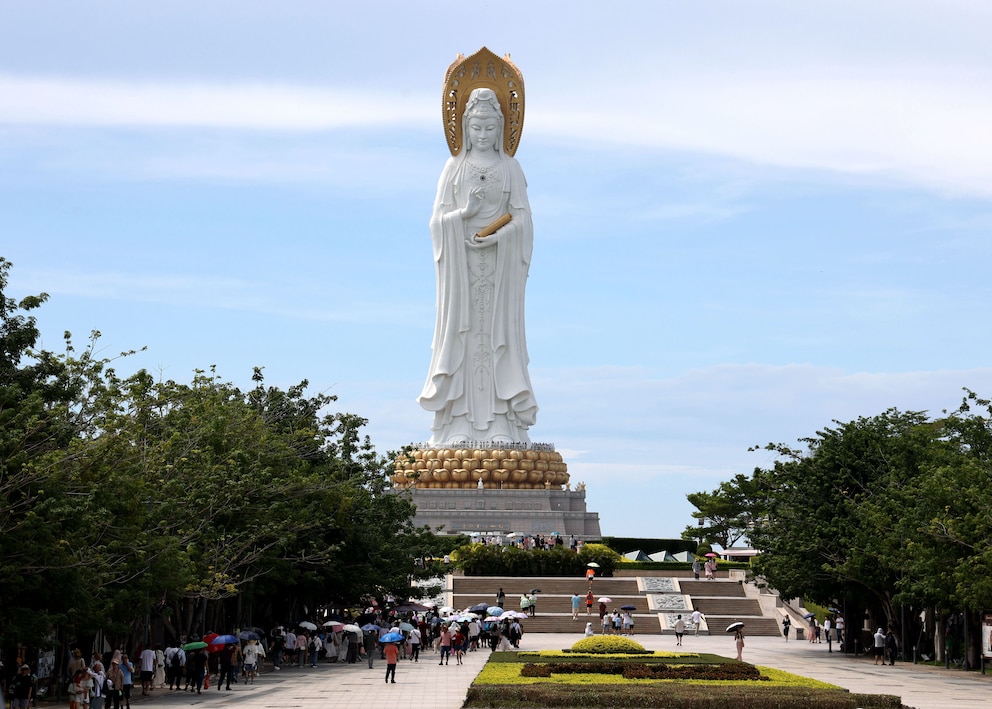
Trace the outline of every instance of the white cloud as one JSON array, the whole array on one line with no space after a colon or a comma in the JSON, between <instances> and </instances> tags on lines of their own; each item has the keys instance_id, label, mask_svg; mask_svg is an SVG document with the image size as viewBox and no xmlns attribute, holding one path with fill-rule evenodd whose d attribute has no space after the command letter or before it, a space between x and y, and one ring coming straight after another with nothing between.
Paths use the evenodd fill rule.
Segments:
<instances>
[{"instance_id":1,"label":"white cloud","mask_svg":"<svg viewBox=\"0 0 992 709\"><path fill-rule=\"evenodd\" d=\"M565 85L546 96L527 115L529 141L568 141L586 147L625 145L642 151L671 150L720 156L787 169L820 170L949 192L989 196L992 190L992 80L972 66L936 68L923 65L892 69L881 67L810 66L746 72L698 70L683 76L631 77L601 88L599 100L575 109L575 88ZM275 83L173 83L41 78L0 74L0 124L42 126L223 129L286 132L354 130L429 131L437 128L436 101L421 94L347 90ZM329 163L279 159L253 161L243 170L235 152L209 166L192 154L160 157L149 166L150 172L213 175L256 175L266 180L286 175L326 179ZM674 205L667 219L707 205ZM397 143L392 135L381 142Z\"/></svg>"},{"instance_id":2,"label":"white cloud","mask_svg":"<svg viewBox=\"0 0 992 709\"><path fill-rule=\"evenodd\" d=\"M187 127L293 131L329 130L355 126L364 127L395 123L401 119L407 122L436 120L434 103L401 96L280 84L246 83L172 83L27 77L0 74L0 123L38 125L165 128Z\"/></svg>"},{"instance_id":3,"label":"white cloud","mask_svg":"<svg viewBox=\"0 0 992 709\"><path fill-rule=\"evenodd\" d=\"M742 73L726 71L715 74L693 73L682 79L660 78L634 92L624 84L607 88L596 105L577 114L567 95L545 100L550 109L528 118L528 131L577 141L602 140L647 148L709 153L784 168L816 169L934 188L942 191L992 195L992 134L984 127L992 123L992 83L973 69L938 71L909 66L897 73L869 68L804 67L797 71Z\"/></svg>"}]
</instances>

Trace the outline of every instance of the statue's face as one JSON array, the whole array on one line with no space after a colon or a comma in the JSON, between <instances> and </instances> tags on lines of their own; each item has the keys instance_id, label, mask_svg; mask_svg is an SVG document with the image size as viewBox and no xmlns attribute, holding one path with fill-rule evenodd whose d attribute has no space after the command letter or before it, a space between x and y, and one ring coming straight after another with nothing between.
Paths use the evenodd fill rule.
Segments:
<instances>
[{"instance_id":1,"label":"statue's face","mask_svg":"<svg viewBox=\"0 0 992 709\"><path fill-rule=\"evenodd\" d=\"M494 150L499 136L499 124L497 118L471 117L468 122L468 139L471 144L473 150L485 151L488 150Z\"/></svg>"}]
</instances>

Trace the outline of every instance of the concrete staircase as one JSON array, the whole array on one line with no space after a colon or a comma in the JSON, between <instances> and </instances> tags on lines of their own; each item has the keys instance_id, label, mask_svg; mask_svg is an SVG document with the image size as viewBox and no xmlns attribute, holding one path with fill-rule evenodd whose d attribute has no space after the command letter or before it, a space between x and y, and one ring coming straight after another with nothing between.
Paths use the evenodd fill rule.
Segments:
<instances>
[{"instance_id":1,"label":"concrete staircase","mask_svg":"<svg viewBox=\"0 0 992 709\"><path fill-rule=\"evenodd\" d=\"M501 587L506 595L505 609L519 610L520 595L533 589L540 589L537 595L536 616L523 621L525 632L552 633L577 633L583 630L586 622L592 622L595 630L599 631L598 601L594 606L591 615L586 615L585 596L588 586L585 579L562 577L482 577L448 576L448 605L462 609L481 603L495 605L497 592ZM705 615L711 633L722 632L732 622L741 621L746 624L747 634L774 636L780 634L776 617L765 617L757 600L748 597L741 582L724 577L711 581L694 581L691 572L676 573L644 572L641 577L653 576L677 579L681 596L689 596L692 607L698 608ZM613 600L606 606L611 611L625 605L634 605L634 634L672 634L664 618L672 613L650 609L648 595L655 591L643 591L635 575L594 579L592 586L596 599L606 596ZM583 597L578 620L573 621L571 615L571 596L576 593ZM686 620L691 610L680 610Z\"/></svg>"}]
</instances>

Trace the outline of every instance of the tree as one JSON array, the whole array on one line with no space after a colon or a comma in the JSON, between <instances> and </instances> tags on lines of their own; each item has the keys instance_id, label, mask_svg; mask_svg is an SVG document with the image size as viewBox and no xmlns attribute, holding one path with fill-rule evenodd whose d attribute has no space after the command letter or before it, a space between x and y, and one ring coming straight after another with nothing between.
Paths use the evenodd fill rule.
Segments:
<instances>
[{"instance_id":1,"label":"tree","mask_svg":"<svg viewBox=\"0 0 992 709\"><path fill-rule=\"evenodd\" d=\"M681 537L687 540L697 540L701 543L718 544L724 549L732 547L741 539L747 536L749 530L764 517L763 497L760 493L760 483L757 477L749 477L739 473L730 481L722 482L718 488L711 492L699 492L687 494L687 499L698 510L692 513L693 518L700 521L697 526L687 526Z\"/></svg>"},{"instance_id":2,"label":"tree","mask_svg":"<svg viewBox=\"0 0 992 709\"><path fill-rule=\"evenodd\" d=\"M147 619L158 617L174 637L194 635L211 627L231 629L257 618L257 623L299 617L321 606L356 604L369 595L410 596L415 575L414 556L431 544L431 534L412 526L414 508L408 498L388 492L387 461L360 432L366 420L348 413L326 413L336 399L325 395L307 396L305 381L286 390L265 386L260 368L254 374L255 387L245 393L210 370L197 372L190 383L157 380L145 370L121 379L108 359L95 355L99 333L93 333L88 347L77 353L67 332L65 354L33 350L39 335L35 319L27 313L45 303L45 294L16 301L4 296L10 264L0 258L0 493L4 507L0 520L0 622L4 642L40 643L57 626L80 638L101 628L120 638L148 639Z\"/></svg>"}]
</instances>

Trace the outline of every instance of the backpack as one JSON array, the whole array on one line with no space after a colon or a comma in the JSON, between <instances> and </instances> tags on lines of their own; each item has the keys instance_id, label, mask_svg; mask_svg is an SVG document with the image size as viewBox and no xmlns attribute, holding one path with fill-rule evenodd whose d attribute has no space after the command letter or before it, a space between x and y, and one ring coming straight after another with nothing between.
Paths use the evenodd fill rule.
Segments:
<instances>
[{"instance_id":1,"label":"backpack","mask_svg":"<svg viewBox=\"0 0 992 709\"><path fill-rule=\"evenodd\" d=\"M171 660L171 667L174 669L181 669L181 661L178 649L177 651L173 653Z\"/></svg>"}]
</instances>

